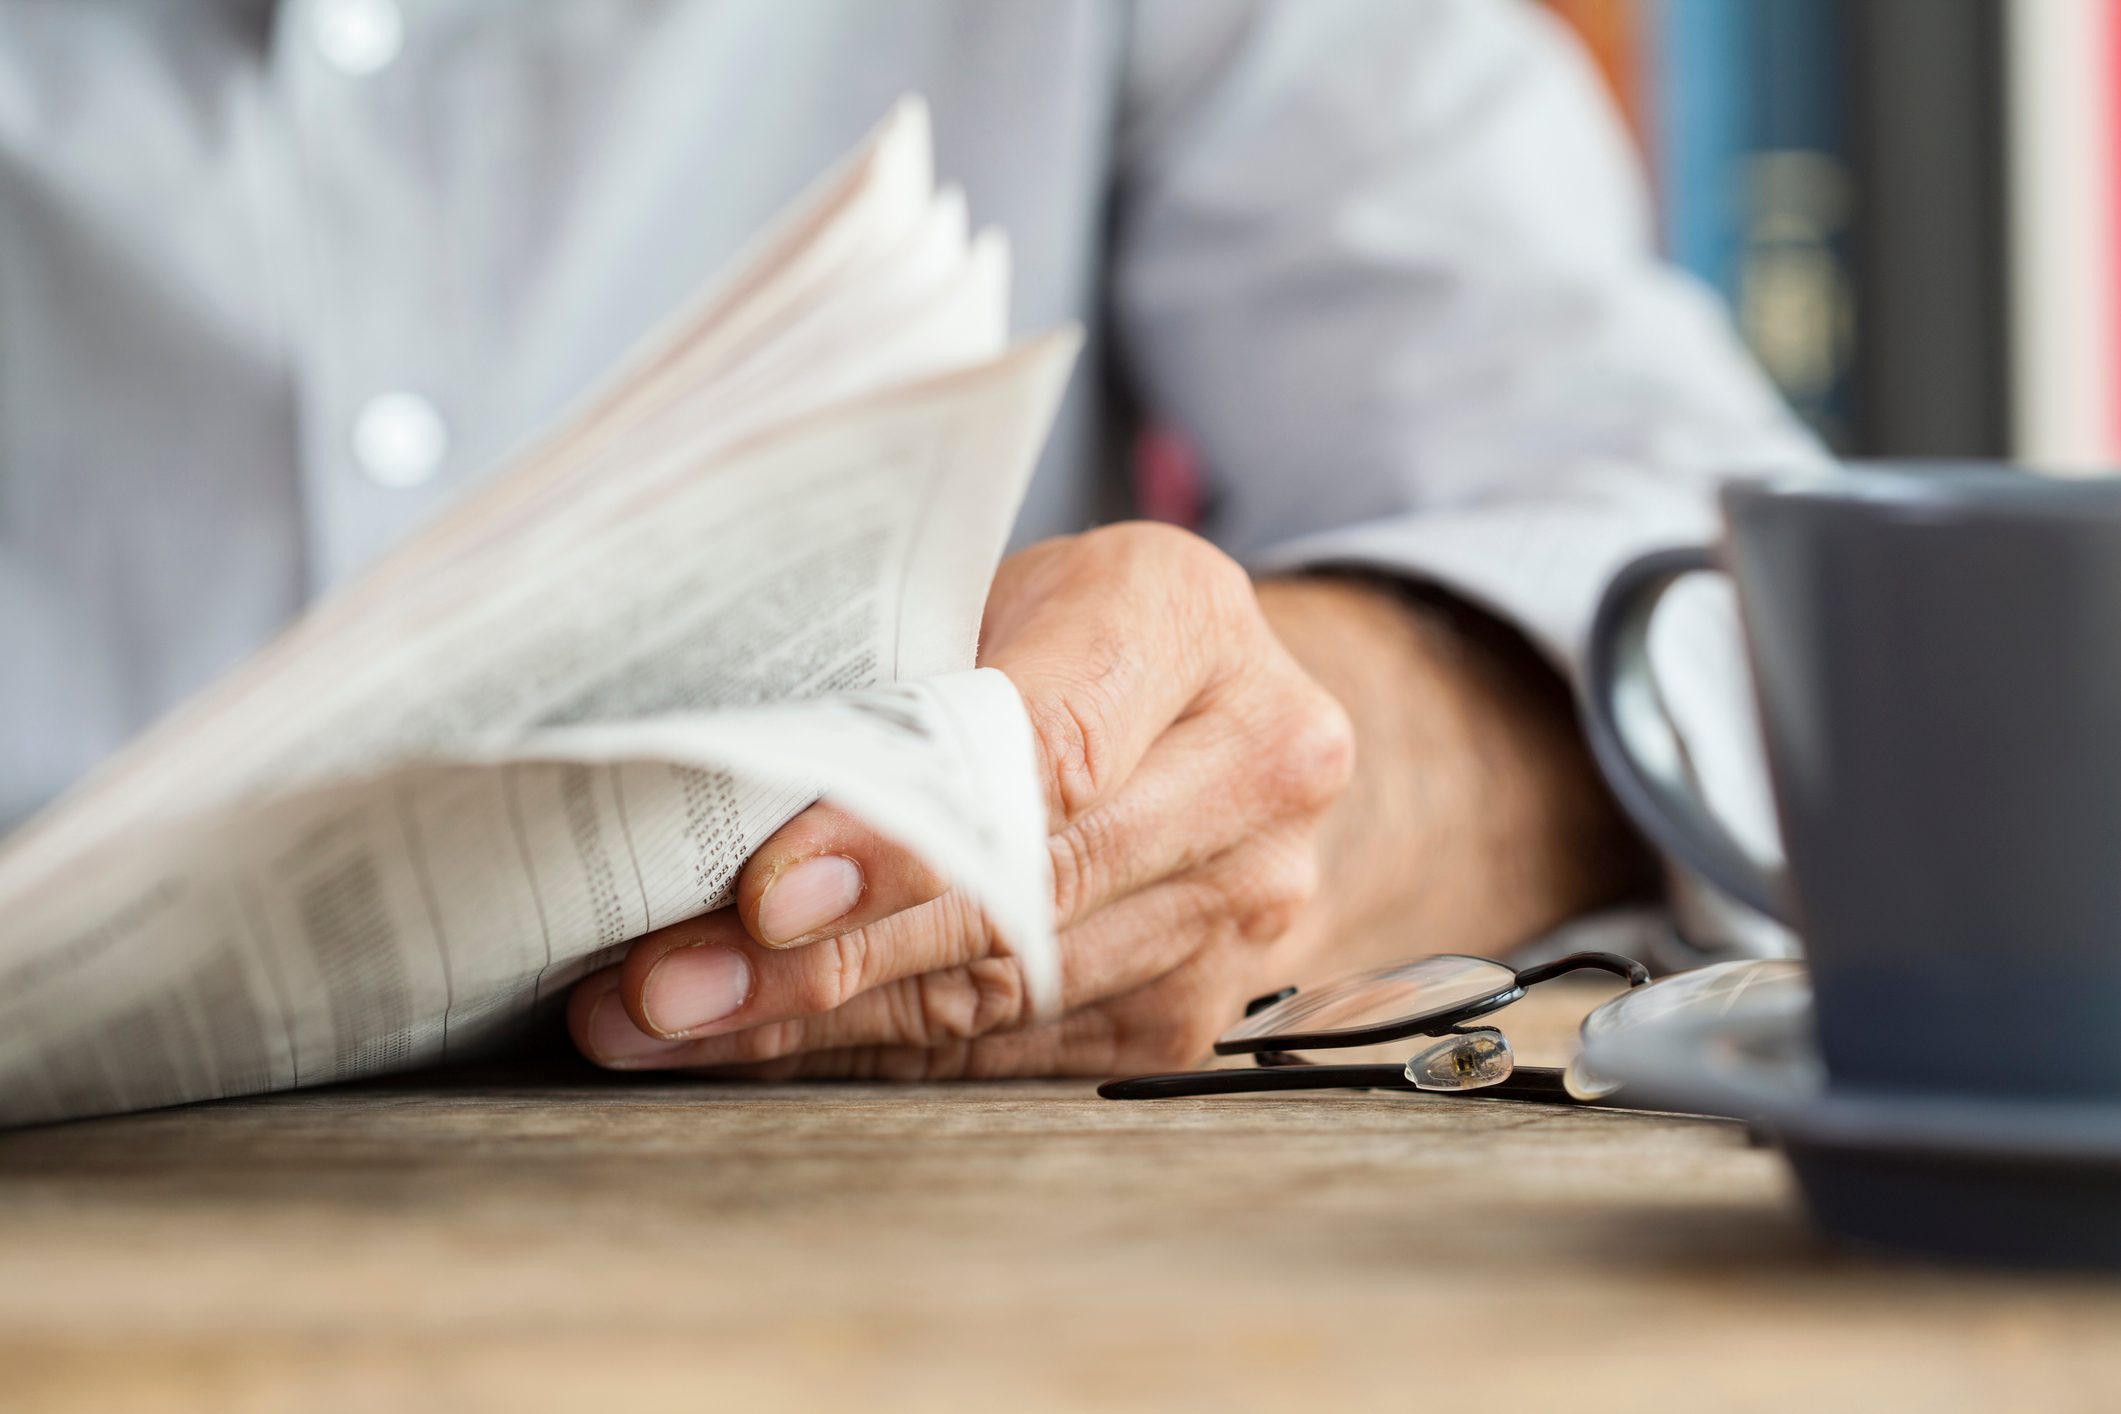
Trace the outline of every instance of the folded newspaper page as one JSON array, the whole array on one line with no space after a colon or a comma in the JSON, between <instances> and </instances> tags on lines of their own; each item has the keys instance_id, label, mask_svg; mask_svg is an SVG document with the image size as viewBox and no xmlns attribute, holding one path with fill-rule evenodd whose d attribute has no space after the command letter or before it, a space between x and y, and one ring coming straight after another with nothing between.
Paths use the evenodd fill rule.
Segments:
<instances>
[{"instance_id":1,"label":"folded newspaper page","mask_svg":"<svg viewBox=\"0 0 2121 1414\"><path fill-rule=\"evenodd\" d=\"M977 898L1044 1009L1060 989L1044 819L1030 724L1006 677L973 667L981 605L1077 349L1072 330L1008 345L1006 250L997 234L967 232L962 197L934 186L925 109L911 100L570 416L417 537L103 766L0 849L0 1123L28 1123L328 1082L506 1049L546 1023L568 987L647 931L726 905L743 860L784 821L822 795L855 812Z\"/></svg>"}]
</instances>

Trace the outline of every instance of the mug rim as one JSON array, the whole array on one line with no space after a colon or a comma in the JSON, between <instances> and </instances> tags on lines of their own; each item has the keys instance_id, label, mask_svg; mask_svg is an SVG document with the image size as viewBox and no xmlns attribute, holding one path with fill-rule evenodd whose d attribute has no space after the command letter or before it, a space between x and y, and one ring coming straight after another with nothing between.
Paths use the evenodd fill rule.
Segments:
<instances>
[{"instance_id":1,"label":"mug rim","mask_svg":"<svg viewBox=\"0 0 2121 1414\"><path fill-rule=\"evenodd\" d=\"M1811 504L1889 515L1898 513L1924 521L1996 514L2077 518L2092 516L2121 518L2121 475L2067 478L2037 474L2001 461L1909 459L1842 463L1827 471L1786 472L1744 476L1724 483L1720 497L1729 509L1744 504L1783 503Z\"/></svg>"}]
</instances>

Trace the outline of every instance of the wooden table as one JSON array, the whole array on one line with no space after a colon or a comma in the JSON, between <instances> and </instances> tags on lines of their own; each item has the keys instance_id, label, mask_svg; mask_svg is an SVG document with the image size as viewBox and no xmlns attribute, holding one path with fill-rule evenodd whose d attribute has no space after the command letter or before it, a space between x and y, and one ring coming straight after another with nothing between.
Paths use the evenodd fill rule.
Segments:
<instances>
[{"instance_id":1,"label":"wooden table","mask_svg":"<svg viewBox=\"0 0 2121 1414\"><path fill-rule=\"evenodd\" d=\"M2121 1283L1975 1274L1822 1250L1794 1208L1778 1161L1721 1121L1380 1095L1258 1097L1125 1105L1097 1101L1083 1083L763 1088L614 1080L569 1065L290 1095L0 1135L0 1408L438 1408L1423 1410L2121 1408ZM1521 1052L1559 1049L1588 993L1511 1013Z\"/></svg>"}]
</instances>

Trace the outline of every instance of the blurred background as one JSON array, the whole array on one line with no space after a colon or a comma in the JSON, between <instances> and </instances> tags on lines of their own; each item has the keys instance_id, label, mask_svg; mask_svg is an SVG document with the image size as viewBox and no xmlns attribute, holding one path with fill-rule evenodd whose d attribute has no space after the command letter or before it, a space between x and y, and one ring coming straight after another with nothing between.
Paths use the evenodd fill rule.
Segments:
<instances>
[{"instance_id":1,"label":"blurred background","mask_svg":"<svg viewBox=\"0 0 2121 1414\"><path fill-rule=\"evenodd\" d=\"M2121 467L2121 109L2121 0L1545 0L1583 39L1626 112L1652 180L1666 252L1716 289L1789 401L1835 450L1847 456L2007 456L2047 470L2079 473Z\"/></svg>"}]
</instances>

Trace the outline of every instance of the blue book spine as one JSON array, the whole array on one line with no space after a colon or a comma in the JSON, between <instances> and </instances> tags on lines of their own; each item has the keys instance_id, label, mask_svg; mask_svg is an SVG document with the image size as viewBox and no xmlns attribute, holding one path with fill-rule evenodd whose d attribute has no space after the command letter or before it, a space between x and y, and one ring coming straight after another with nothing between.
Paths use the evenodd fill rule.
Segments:
<instances>
[{"instance_id":1,"label":"blue book spine","mask_svg":"<svg viewBox=\"0 0 2121 1414\"><path fill-rule=\"evenodd\" d=\"M1753 148L1757 113L1756 72L1751 51L1755 32L1752 0L1652 0L1654 154L1665 248L1671 258L1715 288L1735 309L1747 217L1744 159Z\"/></svg>"},{"instance_id":2,"label":"blue book spine","mask_svg":"<svg viewBox=\"0 0 2121 1414\"><path fill-rule=\"evenodd\" d=\"M1766 149L1819 152L1839 160L1844 150L1843 79L1839 6L1844 0L1751 0L1756 56L1758 146Z\"/></svg>"},{"instance_id":3,"label":"blue book spine","mask_svg":"<svg viewBox=\"0 0 2121 1414\"><path fill-rule=\"evenodd\" d=\"M1757 87L1756 156L1748 183L1749 229L1744 260L1742 312L1756 348L1795 409L1830 445L1846 445L1853 425L1854 296L1850 250L1854 192L1848 159L1840 4L1845 0L1753 0Z\"/></svg>"}]
</instances>

